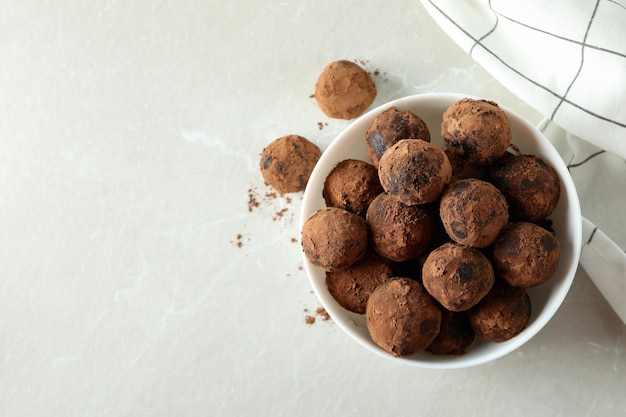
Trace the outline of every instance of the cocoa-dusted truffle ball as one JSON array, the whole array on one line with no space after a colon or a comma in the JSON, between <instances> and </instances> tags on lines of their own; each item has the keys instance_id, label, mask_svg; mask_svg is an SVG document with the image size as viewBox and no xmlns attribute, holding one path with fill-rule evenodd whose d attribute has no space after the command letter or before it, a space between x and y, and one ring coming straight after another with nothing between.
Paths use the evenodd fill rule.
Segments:
<instances>
[{"instance_id":1,"label":"cocoa-dusted truffle ball","mask_svg":"<svg viewBox=\"0 0 626 417\"><path fill-rule=\"evenodd\" d=\"M313 169L321 155L320 149L305 138L297 135L289 135L277 139L266 146L261 153L260 169L265 182L281 193L290 193L304 190Z\"/></svg>"},{"instance_id":2,"label":"cocoa-dusted truffle ball","mask_svg":"<svg viewBox=\"0 0 626 417\"><path fill-rule=\"evenodd\" d=\"M377 169L372 165L359 160L348 159L339 162L331 171L325 180L322 194L327 206L341 208L361 216L364 216L371 201L379 194L383 191L379 181Z\"/></svg>"},{"instance_id":3,"label":"cocoa-dusted truffle ball","mask_svg":"<svg viewBox=\"0 0 626 417\"><path fill-rule=\"evenodd\" d=\"M366 313L366 321L368 330L373 341L384 350L397 357L411 355L421 352L432 342L439 332L441 320L441 309L418 281L407 278L394 278L380 285L371 295L367 304Z\"/></svg>"},{"instance_id":4,"label":"cocoa-dusted truffle ball","mask_svg":"<svg viewBox=\"0 0 626 417\"><path fill-rule=\"evenodd\" d=\"M441 135L451 152L465 159L472 164L490 164L505 153L511 141L512 135L509 121L504 111L495 103L491 101L465 98L455 103L444 112L441 128Z\"/></svg>"},{"instance_id":5,"label":"cocoa-dusted truffle ball","mask_svg":"<svg viewBox=\"0 0 626 417\"><path fill-rule=\"evenodd\" d=\"M512 286L528 288L542 284L553 276L558 266L560 251L560 244L552 234L540 226L531 223L521 222L516 222L508 224L495 243L493 251L493 265L498 276Z\"/></svg>"},{"instance_id":6,"label":"cocoa-dusted truffle ball","mask_svg":"<svg viewBox=\"0 0 626 417\"><path fill-rule=\"evenodd\" d=\"M372 250L369 250L361 259L352 265L340 271L330 272L326 272L326 283L330 293L337 302L344 308L355 313L364 314L366 310L366 304L372 292L381 284L389 280L392 276L392 262L380 256Z\"/></svg>"},{"instance_id":7,"label":"cocoa-dusted truffle ball","mask_svg":"<svg viewBox=\"0 0 626 417\"><path fill-rule=\"evenodd\" d=\"M468 316L465 312L453 312L443 309L442 312L442 319L440 327L440 332L430 345L425 349L428 351L437 355L446 355L459 356L467 353L467 348L471 345L475 338L475 334L470 324Z\"/></svg>"},{"instance_id":8,"label":"cocoa-dusted truffle ball","mask_svg":"<svg viewBox=\"0 0 626 417\"><path fill-rule=\"evenodd\" d=\"M525 328L529 320L531 312L531 308L530 299L525 289L518 287L513 287L503 284L496 284L488 294L474 307L468 311L468 313L471 325L477 336L487 341L498 342L502 342L508 340L517 335Z\"/></svg>"},{"instance_id":9,"label":"cocoa-dusted truffle ball","mask_svg":"<svg viewBox=\"0 0 626 417\"><path fill-rule=\"evenodd\" d=\"M317 210L304 223L301 234L303 251L310 262L320 268L328 272L340 270L352 265L363 256L368 246L368 231L366 221L361 217L342 209L330 207Z\"/></svg>"},{"instance_id":10,"label":"cocoa-dusted truffle ball","mask_svg":"<svg viewBox=\"0 0 626 417\"><path fill-rule=\"evenodd\" d=\"M314 96L321 110L329 117L343 119L351 119L360 116L373 102L377 93L375 85L371 77L363 68L352 62L344 60L340 60L331 63L325 67L316 82Z\"/></svg>"},{"instance_id":11,"label":"cocoa-dusted truffle ball","mask_svg":"<svg viewBox=\"0 0 626 417\"><path fill-rule=\"evenodd\" d=\"M410 205L427 203L436 201L439 197L451 178L451 166L443 150L428 142L421 140L404 139L389 147L383 155L379 162L378 172L381 184L384 190L406 204Z\"/></svg>"},{"instance_id":12,"label":"cocoa-dusted truffle ball","mask_svg":"<svg viewBox=\"0 0 626 417\"><path fill-rule=\"evenodd\" d=\"M451 311L465 311L477 304L489 291L493 286L495 279L492 265L484 255L476 249L455 243L446 243L430 253L423 265L422 272L423 285L426 289L442 306Z\"/></svg>"},{"instance_id":13,"label":"cocoa-dusted truffle ball","mask_svg":"<svg viewBox=\"0 0 626 417\"><path fill-rule=\"evenodd\" d=\"M379 160L387 149L402 139L421 139L430 142L430 133L426 124L419 116L408 110L400 110L395 107L391 107L383 112L373 120L366 133L366 142L368 153L374 166L378 167Z\"/></svg>"},{"instance_id":14,"label":"cocoa-dusted truffle ball","mask_svg":"<svg viewBox=\"0 0 626 417\"><path fill-rule=\"evenodd\" d=\"M548 216L554 211L560 196L560 183L556 171L541 158L533 155L517 155L500 160L493 165L491 172L491 182L500 189L507 199L510 205L511 217L515 219L537 220Z\"/></svg>"},{"instance_id":15,"label":"cocoa-dusted truffle ball","mask_svg":"<svg viewBox=\"0 0 626 417\"><path fill-rule=\"evenodd\" d=\"M366 219L370 229L372 244L377 253L386 258L398 262L406 261L420 257L428 247L432 238L433 230L433 222L427 212L419 206L408 206L386 193L381 193L370 205L366 214Z\"/></svg>"},{"instance_id":16,"label":"cocoa-dusted truffle ball","mask_svg":"<svg viewBox=\"0 0 626 417\"><path fill-rule=\"evenodd\" d=\"M455 241L464 245L482 248L487 246L494 242L499 233L508 222L508 204L502 193L493 185L485 181L474 179L464 179L456 182L447 187L441 198L440 207L440 216L445 229L449 236Z\"/></svg>"}]
</instances>

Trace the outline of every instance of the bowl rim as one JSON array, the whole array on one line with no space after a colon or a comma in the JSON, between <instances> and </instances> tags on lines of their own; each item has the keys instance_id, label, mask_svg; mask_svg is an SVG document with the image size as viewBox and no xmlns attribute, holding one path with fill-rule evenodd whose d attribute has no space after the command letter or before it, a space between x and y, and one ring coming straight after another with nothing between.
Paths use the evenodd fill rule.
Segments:
<instances>
[{"instance_id":1,"label":"bowl rim","mask_svg":"<svg viewBox=\"0 0 626 417\"><path fill-rule=\"evenodd\" d=\"M328 292L324 279L319 279L320 274L325 275L323 271L311 264L302 251L303 263L309 282L322 306L340 328L359 344L377 355L401 364L428 369L456 369L480 365L502 357L518 349L538 333L550 320L560 307L572 284L578 265L582 243L582 218L579 200L573 181L562 158L547 138L533 125L517 113L506 107L498 104L501 109L505 111L510 121L514 136L526 133L531 140L525 144L534 147L539 147L542 151L539 156L546 158L557 172L561 183L561 195L557 209L567 214L567 218L559 223L565 224L568 237L566 257L561 257L558 273L560 280L550 285L551 292L545 298L543 307L539 313L532 316L528 326L517 336L505 342L496 343L480 341L480 345L491 346L483 351L471 355L472 347L464 356L448 356L425 353L404 357L394 357L376 345L362 334L355 331L357 317L364 316L351 313L339 306ZM416 109L422 107L422 114L429 112L443 115L443 110L462 98L483 99L469 94L437 92L405 96L377 106L354 120L340 132L325 150L312 172L304 193L300 213L300 230L307 219L314 211L324 206L321 191L325 177L336 163L351 156L342 157L338 159L337 154L350 148L349 143L356 140L354 135L362 135L363 148L359 159L371 162L362 152L366 149L364 133L373 119L385 110L391 107L411 110L428 122ZM429 127L432 141L441 141L438 125L435 131L431 123ZM563 250L564 243L560 242Z\"/></svg>"}]
</instances>

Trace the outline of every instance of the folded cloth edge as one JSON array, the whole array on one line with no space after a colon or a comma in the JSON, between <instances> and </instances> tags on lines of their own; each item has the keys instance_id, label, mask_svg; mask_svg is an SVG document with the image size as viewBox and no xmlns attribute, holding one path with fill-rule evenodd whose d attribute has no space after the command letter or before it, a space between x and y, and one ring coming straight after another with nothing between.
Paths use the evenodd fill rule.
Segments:
<instances>
[{"instance_id":1,"label":"folded cloth edge","mask_svg":"<svg viewBox=\"0 0 626 417\"><path fill-rule=\"evenodd\" d=\"M583 217L583 243L581 251L580 264L592 280L598 289L623 322L626 323L626 281L626 253L590 221Z\"/></svg>"}]
</instances>

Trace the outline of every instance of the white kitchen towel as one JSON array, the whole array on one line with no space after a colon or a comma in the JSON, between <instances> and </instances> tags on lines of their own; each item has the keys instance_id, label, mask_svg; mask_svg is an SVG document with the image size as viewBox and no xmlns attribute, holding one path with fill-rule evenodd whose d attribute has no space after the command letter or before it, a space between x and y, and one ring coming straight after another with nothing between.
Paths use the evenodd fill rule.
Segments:
<instances>
[{"instance_id":1,"label":"white kitchen towel","mask_svg":"<svg viewBox=\"0 0 626 417\"><path fill-rule=\"evenodd\" d=\"M626 217L623 213L626 209L626 0L517 0L420 0L434 19L453 40L507 88L546 117L544 126L557 125L565 131L566 141L551 137L550 133L559 129L545 129L546 136L554 141L570 170L579 194L584 221L584 237L580 263L621 318L626 323Z\"/></svg>"},{"instance_id":2,"label":"white kitchen towel","mask_svg":"<svg viewBox=\"0 0 626 417\"><path fill-rule=\"evenodd\" d=\"M581 264L587 273L594 281L600 291L620 318L626 323L626 303L624 297L626 293L626 259L623 251L596 226L588 220L583 217L583 246L581 254Z\"/></svg>"}]
</instances>

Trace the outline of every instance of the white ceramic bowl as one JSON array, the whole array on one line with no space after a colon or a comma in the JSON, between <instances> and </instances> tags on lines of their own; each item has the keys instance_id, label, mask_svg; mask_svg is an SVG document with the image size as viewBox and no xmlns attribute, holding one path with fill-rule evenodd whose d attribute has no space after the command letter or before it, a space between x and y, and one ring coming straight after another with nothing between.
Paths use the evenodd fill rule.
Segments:
<instances>
[{"instance_id":1,"label":"white ceramic bowl","mask_svg":"<svg viewBox=\"0 0 626 417\"><path fill-rule=\"evenodd\" d=\"M313 265L303 256L304 265L311 284L320 302L338 326L360 344L375 353L398 363L423 368L448 369L461 368L482 364L501 357L517 349L538 333L554 315L562 303L573 281L579 260L582 233L580 205L573 182L561 157L543 134L532 125L514 112L500 106L508 115L512 130L513 142L523 153L538 155L551 164L558 174L561 184L561 194L559 202L550 218L561 246L561 255L558 270L548 282L528 291L531 299L532 314L526 329L517 336L503 343L494 343L477 340L472 344L465 355L454 357L440 356L425 352L413 356L397 358L384 351L371 340L366 325L365 316L347 311L336 302L327 289L324 272ZM301 225L315 210L326 206L321 193L325 178L335 165L342 160L350 158L370 162L365 143L365 134L372 121L383 111L391 106L412 111L423 119L429 127L432 143L442 146L443 141L440 135L440 127L444 111L457 100L471 96L454 93L432 93L405 97L380 106L361 116L348 126L326 149L313 171L304 194L301 215Z\"/></svg>"}]
</instances>

